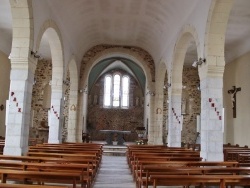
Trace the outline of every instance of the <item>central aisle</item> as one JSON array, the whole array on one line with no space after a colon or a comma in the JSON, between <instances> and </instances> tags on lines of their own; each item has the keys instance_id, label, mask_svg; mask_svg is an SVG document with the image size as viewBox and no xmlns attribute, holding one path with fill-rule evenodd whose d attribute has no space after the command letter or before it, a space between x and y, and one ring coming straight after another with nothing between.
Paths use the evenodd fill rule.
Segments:
<instances>
[{"instance_id":1,"label":"central aisle","mask_svg":"<svg viewBox=\"0 0 250 188\"><path fill-rule=\"evenodd\" d=\"M106 156L104 155L102 159L101 165L94 184L93 188L134 188L136 187L135 182L134 182L129 168L125 156Z\"/></svg>"}]
</instances>

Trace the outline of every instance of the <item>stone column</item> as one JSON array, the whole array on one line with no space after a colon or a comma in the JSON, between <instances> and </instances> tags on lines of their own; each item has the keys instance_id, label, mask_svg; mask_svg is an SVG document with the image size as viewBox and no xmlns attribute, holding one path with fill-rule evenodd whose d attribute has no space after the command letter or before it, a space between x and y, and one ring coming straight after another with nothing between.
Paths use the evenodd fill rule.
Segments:
<instances>
[{"instance_id":1,"label":"stone column","mask_svg":"<svg viewBox=\"0 0 250 188\"><path fill-rule=\"evenodd\" d=\"M168 127L168 146L173 147L181 147L181 131L182 127L181 110L181 95L177 94L172 94L170 97L169 110L169 117L168 122L169 120Z\"/></svg>"},{"instance_id":2,"label":"stone column","mask_svg":"<svg viewBox=\"0 0 250 188\"><path fill-rule=\"evenodd\" d=\"M223 102L222 95L223 81L222 77L216 77L208 76L201 80L200 89L201 87L201 157L203 157L203 160L210 161L223 161L223 144L222 121L222 114Z\"/></svg>"},{"instance_id":3,"label":"stone column","mask_svg":"<svg viewBox=\"0 0 250 188\"><path fill-rule=\"evenodd\" d=\"M52 81L52 90L51 103L51 107L49 113L49 134L48 143L61 143L61 137L62 131L61 133L62 126L60 117L63 116L63 112L62 105L63 107L62 92L62 85L57 85L53 84L53 79Z\"/></svg>"},{"instance_id":4,"label":"stone column","mask_svg":"<svg viewBox=\"0 0 250 188\"><path fill-rule=\"evenodd\" d=\"M11 68L12 66L10 77L11 80L10 85L9 102L9 106L8 117L6 128L4 154L7 155L23 155L27 153L28 149L29 128L31 107L32 90L34 79L35 62L30 59L22 58L11 58Z\"/></svg>"},{"instance_id":5,"label":"stone column","mask_svg":"<svg viewBox=\"0 0 250 188\"><path fill-rule=\"evenodd\" d=\"M154 133L155 126L154 113L154 96L148 94L146 94L150 96L147 96L149 102L148 105L150 105L146 107L148 107L148 112L147 110L148 116L148 123L149 121L148 128L148 143L149 145L153 145L155 144L154 141L154 136L155 138Z\"/></svg>"},{"instance_id":6,"label":"stone column","mask_svg":"<svg viewBox=\"0 0 250 188\"><path fill-rule=\"evenodd\" d=\"M73 91L70 91L69 102L69 109L68 124L67 131L68 129L67 141L70 142L76 142L76 132L77 116L77 99L78 95L77 90Z\"/></svg>"},{"instance_id":7,"label":"stone column","mask_svg":"<svg viewBox=\"0 0 250 188\"><path fill-rule=\"evenodd\" d=\"M154 117L154 121L155 120L153 125L154 131L153 133L154 137L154 144L160 145L163 144L163 95L162 93L160 94L156 94L154 99L155 101L155 105L153 113Z\"/></svg>"}]
</instances>

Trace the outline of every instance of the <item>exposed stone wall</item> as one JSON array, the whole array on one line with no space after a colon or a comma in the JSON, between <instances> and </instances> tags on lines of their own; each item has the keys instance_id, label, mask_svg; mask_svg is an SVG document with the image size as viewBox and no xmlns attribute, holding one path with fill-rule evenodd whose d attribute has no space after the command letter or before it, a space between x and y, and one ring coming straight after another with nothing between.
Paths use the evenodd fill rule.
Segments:
<instances>
[{"instance_id":1,"label":"exposed stone wall","mask_svg":"<svg viewBox=\"0 0 250 188\"><path fill-rule=\"evenodd\" d=\"M196 128L196 118L197 114L200 114L201 105L201 94L199 90L198 89L200 81L199 82L198 70L197 68L189 67L184 67L183 70L183 87L184 85L182 92L182 106L185 106L185 109L182 109L183 117L182 139L183 144L184 143L195 143L197 135Z\"/></svg>"},{"instance_id":2,"label":"exposed stone wall","mask_svg":"<svg viewBox=\"0 0 250 188\"><path fill-rule=\"evenodd\" d=\"M49 126L48 128L48 112L50 109L50 103L51 89L50 82L52 78L52 62L50 61L38 61L36 70L35 73L35 77L34 75L35 81L33 87L32 95L31 114L31 122L29 136L30 138L34 138L43 139L46 143L48 139ZM68 107L69 91L70 85L68 84L64 84L64 93L65 98L64 105L64 124L65 124L63 128L63 140L65 140L67 132L64 127L67 125L68 117ZM66 82L68 82L69 84L70 78L69 73L68 71Z\"/></svg>"},{"instance_id":3,"label":"exposed stone wall","mask_svg":"<svg viewBox=\"0 0 250 188\"><path fill-rule=\"evenodd\" d=\"M163 142L164 144L167 143L167 138L168 132L167 128L168 116L168 87L164 88L163 91L164 96L163 103ZM168 83L167 70L165 74L164 86L166 86Z\"/></svg>"},{"instance_id":4,"label":"exposed stone wall","mask_svg":"<svg viewBox=\"0 0 250 188\"><path fill-rule=\"evenodd\" d=\"M111 108L103 108L103 97L104 79L103 75L94 85L89 93L88 104L87 131L90 133L93 140L105 140L105 135L98 130L121 130L132 131L133 134L125 135L125 140L131 142L137 140L137 135L135 132L135 128L138 126L143 126L144 108L144 102L143 93L139 85L136 80L132 77L130 77L130 82L129 109Z\"/></svg>"}]
</instances>

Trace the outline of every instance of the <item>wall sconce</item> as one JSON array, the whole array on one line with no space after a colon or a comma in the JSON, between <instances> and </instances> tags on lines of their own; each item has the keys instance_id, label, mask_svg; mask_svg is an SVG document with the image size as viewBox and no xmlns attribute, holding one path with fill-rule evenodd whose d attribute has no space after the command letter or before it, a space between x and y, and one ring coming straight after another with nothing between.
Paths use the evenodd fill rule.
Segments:
<instances>
[{"instance_id":1,"label":"wall sconce","mask_svg":"<svg viewBox=\"0 0 250 188\"><path fill-rule=\"evenodd\" d=\"M33 83L34 86L36 83L36 78L34 78Z\"/></svg>"},{"instance_id":2,"label":"wall sconce","mask_svg":"<svg viewBox=\"0 0 250 188\"><path fill-rule=\"evenodd\" d=\"M200 88L200 84L198 84L197 89L198 91L202 90Z\"/></svg>"},{"instance_id":3,"label":"wall sconce","mask_svg":"<svg viewBox=\"0 0 250 188\"><path fill-rule=\"evenodd\" d=\"M87 94L88 92L88 86L86 84L83 90L83 92Z\"/></svg>"},{"instance_id":4,"label":"wall sconce","mask_svg":"<svg viewBox=\"0 0 250 188\"><path fill-rule=\"evenodd\" d=\"M4 109L4 105L2 103L0 106L0 110L3 111Z\"/></svg>"},{"instance_id":5,"label":"wall sconce","mask_svg":"<svg viewBox=\"0 0 250 188\"><path fill-rule=\"evenodd\" d=\"M155 92L151 91L149 91L145 94L147 95L150 94L148 95L155 96Z\"/></svg>"},{"instance_id":6,"label":"wall sconce","mask_svg":"<svg viewBox=\"0 0 250 188\"><path fill-rule=\"evenodd\" d=\"M37 54L37 51L35 52L31 50L31 55L35 58L39 59L40 57L41 56Z\"/></svg>"},{"instance_id":7,"label":"wall sconce","mask_svg":"<svg viewBox=\"0 0 250 188\"><path fill-rule=\"evenodd\" d=\"M194 61L195 62L191 65L194 67L198 67L196 66L201 65L206 62L206 59L204 58L199 58L198 60Z\"/></svg>"},{"instance_id":8,"label":"wall sconce","mask_svg":"<svg viewBox=\"0 0 250 188\"><path fill-rule=\"evenodd\" d=\"M166 90L171 87L171 83L168 83L164 85L163 88L165 90Z\"/></svg>"},{"instance_id":9,"label":"wall sconce","mask_svg":"<svg viewBox=\"0 0 250 188\"><path fill-rule=\"evenodd\" d=\"M88 86L86 84L85 87L83 89L79 89L79 93L83 93L83 91L86 95L88 92Z\"/></svg>"}]
</instances>

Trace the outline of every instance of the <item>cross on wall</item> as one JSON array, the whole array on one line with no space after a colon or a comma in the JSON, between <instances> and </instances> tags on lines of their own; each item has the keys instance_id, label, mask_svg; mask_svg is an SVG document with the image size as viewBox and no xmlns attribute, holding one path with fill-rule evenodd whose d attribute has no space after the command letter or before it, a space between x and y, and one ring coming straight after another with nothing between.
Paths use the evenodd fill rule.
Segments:
<instances>
[{"instance_id":1,"label":"cross on wall","mask_svg":"<svg viewBox=\"0 0 250 188\"><path fill-rule=\"evenodd\" d=\"M231 100L233 112L233 118L236 118L236 95L238 91L242 91L241 90L240 86L239 88L236 88L236 86L232 86L232 89L230 90L228 90L228 92L231 96Z\"/></svg>"}]
</instances>

